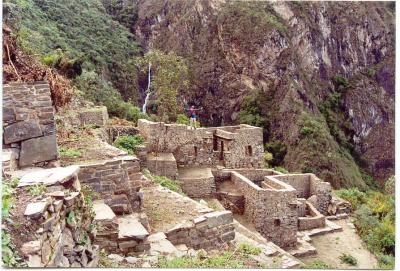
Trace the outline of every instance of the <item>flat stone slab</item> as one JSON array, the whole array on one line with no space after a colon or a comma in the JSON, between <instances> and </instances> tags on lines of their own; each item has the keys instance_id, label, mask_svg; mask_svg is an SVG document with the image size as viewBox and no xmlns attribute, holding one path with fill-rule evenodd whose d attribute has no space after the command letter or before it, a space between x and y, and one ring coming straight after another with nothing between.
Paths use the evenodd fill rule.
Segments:
<instances>
[{"instance_id":1,"label":"flat stone slab","mask_svg":"<svg viewBox=\"0 0 400 271\"><path fill-rule=\"evenodd\" d=\"M150 243L150 255L152 252L156 252L162 254L172 254L178 252L177 248L169 241L167 239L163 239L156 242Z\"/></svg>"},{"instance_id":2,"label":"flat stone slab","mask_svg":"<svg viewBox=\"0 0 400 271\"><path fill-rule=\"evenodd\" d=\"M141 223L137 220L136 216L126 215L128 216L119 217L118 220L119 229L118 236L119 239L132 238L142 240L149 236L148 232Z\"/></svg>"},{"instance_id":3,"label":"flat stone slab","mask_svg":"<svg viewBox=\"0 0 400 271\"><path fill-rule=\"evenodd\" d=\"M49 204L47 201L39 201L41 202L37 202L29 203L26 208L24 214L26 216L30 216L32 217L40 215L44 212Z\"/></svg>"},{"instance_id":4,"label":"flat stone slab","mask_svg":"<svg viewBox=\"0 0 400 271\"><path fill-rule=\"evenodd\" d=\"M149 241L151 243L158 242L167 238L165 234L166 233L160 232L156 233L155 233L149 236L148 235L147 241Z\"/></svg>"},{"instance_id":5,"label":"flat stone slab","mask_svg":"<svg viewBox=\"0 0 400 271\"><path fill-rule=\"evenodd\" d=\"M48 186L56 184L61 184L69 180L79 172L79 166L75 166L62 167L47 169L38 170L33 171L29 171L21 177L18 186L19 187L41 184Z\"/></svg>"},{"instance_id":6,"label":"flat stone slab","mask_svg":"<svg viewBox=\"0 0 400 271\"><path fill-rule=\"evenodd\" d=\"M39 162L48 161L57 159L57 150L56 135L55 134L36 138L29 139L21 143L21 148L19 160L19 166L27 166L32 165Z\"/></svg>"},{"instance_id":7,"label":"flat stone slab","mask_svg":"<svg viewBox=\"0 0 400 271\"><path fill-rule=\"evenodd\" d=\"M115 218L116 216L115 214L109 206L102 201L94 201L93 203L93 207L95 214L94 220L96 221L111 220Z\"/></svg>"}]
</instances>

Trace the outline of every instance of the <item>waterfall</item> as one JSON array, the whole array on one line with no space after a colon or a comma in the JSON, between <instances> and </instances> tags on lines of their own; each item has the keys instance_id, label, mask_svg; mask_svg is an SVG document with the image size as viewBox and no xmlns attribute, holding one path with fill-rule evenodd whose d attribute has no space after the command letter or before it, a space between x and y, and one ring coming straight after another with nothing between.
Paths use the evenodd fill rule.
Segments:
<instances>
[{"instance_id":1,"label":"waterfall","mask_svg":"<svg viewBox=\"0 0 400 271\"><path fill-rule=\"evenodd\" d=\"M146 95L144 103L142 108L142 112L145 114L146 114L146 110L147 104L150 96L150 92L151 76L151 64L149 61L148 72L148 85L146 91Z\"/></svg>"}]
</instances>

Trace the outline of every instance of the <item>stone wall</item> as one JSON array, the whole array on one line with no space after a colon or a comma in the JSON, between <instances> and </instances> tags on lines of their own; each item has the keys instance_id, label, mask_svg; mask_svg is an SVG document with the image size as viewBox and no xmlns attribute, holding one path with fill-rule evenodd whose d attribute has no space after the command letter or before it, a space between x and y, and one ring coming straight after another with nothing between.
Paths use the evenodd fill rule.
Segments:
<instances>
[{"instance_id":1,"label":"stone wall","mask_svg":"<svg viewBox=\"0 0 400 271\"><path fill-rule=\"evenodd\" d=\"M208 198L212 196L216 190L214 178L210 168L179 168L179 175L178 179L180 186L185 194L192 198Z\"/></svg>"},{"instance_id":2,"label":"stone wall","mask_svg":"<svg viewBox=\"0 0 400 271\"><path fill-rule=\"evenodd\" d=\"M242 175L234 171L231 171L231 179L240 193L244 195L245 201L245 206L244 215L252 222L259 233L279 246L284 247L294 246L297 241L297 209L296 190L285 183L274 180L265 180L263 184L266 188L261 188Z\"/></svg>"},{"instance_id":3,"label":"stone wall","mask_svg":"<svg viewBox=\"0 0 400 271\"><path fill-rule=\"evenodd\" d=\"M28 166L43 162L57 159L56 129L54 118L54 110L51 99L50 88L47 82L37 82L33 83L11 83L3 85L3 148L15 148L18 153L20 167Z\"/></svg>"},{"instance_id":4,"label":"stone wall","mask_svg":"<svg viewBox=\"0 0 400 271\"><path fill-rule=\"evenodd\" d=\"M174 155L171 153L160 153L156 154L148 154L146 158L146 164L149 171L153 174L159 176L165 176L171 179L176 179L178 174L177 164Z\"/></svg>"},{"instance_id":5,"label":"stone wall","mask_svg":"<svg viewBox=\"0 0 400 271\"><path fill-rule=\"evenodd\" d=\"M278 175L283 175L283 174L279 172L272 169L260 168L235 168L234 171L237 172L252 181L259 186L261 185L261 182L263 182L265 178L264 179L265 176Z\"/></svg>"},{"instance_id":6,"label":"stone wall","mask_svg":"<svg viewBox=\"0 0 400 271\"><path fill-rule=\"evenodd\" d=\"M23 255L27 260L29 267L96 267L98 259L97 252L99 247L91 245L94 238L93 216L90 205L85 201L85 196L80 189L81 186L77 177L77 167L71 167L67 168L57 168L52 170L45 170L39 171L34 174L28 174L22 177L20 182L20 186L27 186L39 183L47 184L47 193L33 199L34 201L28 203L25 209L24 215L28 221L22 222L29 226L28 229L37 228L36 232L26 234L33 237L30 241L23 244L20 249ZM26 204L26 199L21 204ZM61 172L57 172L57 169L61 169Z\"/></svg>"},{"instance_id":7,"label":"stone wall","mask_svg":"<svg viewBox=\"0 0 400 271\"><path fill-rule=\"evenodd\" d=\"M59 119L60 123L67 128L73 127L96 126L101 127L107 124L109 118L107 108L104 106L95 106L91 107L83 107L78 110L70 110L62 112L62 119Z\"/></svg>"},{"instance_id":8,"label":"stone wall","mask_svg":"<svg viewBox=\"0 0 400 271\"><path fill-rule=\"evenodd\" d=\"M268 179L272 179L281 181L286 183L290 185L297 190L297 197L307 199L313 196L317 197L313 203L317 210L323 214L327 214L328 207L331 200L331 187L328 182L324 182L314 175L315 174L308 173L306 174L287 174L271 176L265 177Z\"/></svg>"},{"instance_id":9,"label":"stone wall","mask_svg":"<svg viewBox=\"0 0 400 271\"><path fill-rule=\"evenodd\" d=\"M95 162L88 164L80 165L81 169L79 173L79 178L81 182L87 184L92 187L93 190L99 193L106 204L110 206L113 211L117 214L132 213L130 212L140 210L142 201L142 194L140 190L141 177L139 160L133 156L125 156L123 157L116 157L110 160Z\"/></svg>"},{"instance_id":10,"label":"stone wall","mask_svg":"<svg viewBox=\"0 0 400 271\"><path fill-rule=\"evenodd\" d=\"M212 166L222 164L229 168L238 167L262 167L263 157L262 128L245 125L218 127L193 129L189 126L178 124L167 124L160 122L153 122L141 119L138 122L138 128L142 136L146 139L147 149L148 153L154 152L157 153L172 153L177 161L178 166L205 165Z\"/></svg>"},{"instance_id":11,"label":"stone wall","mask_svg":"<svg viewBox=\"0 0 400 271\"><path fill-rule=\"evenodd\" d=\"M325 227L325 216L323 215L315 209L313 205L307 202L306 204L307 210L307 218L306 216L300 217L298 219L298 230L307 230L316 228Z\"/></svg>"},{"instance_id":12,"label":"stone wall","mask_svg":"<svg viewBox=\"0 0 400 271\"><path fill-rule=\"evenodd\" d=\"M187 247L195 249L203 249L207 250L223 248L227 245L227 243L235 238L235 233L234 229L232 212L228 211L218 211L214 212L208 213L196 218L178 225L166 232L167 239L174 245L185 244Z\"/></svg>"}]
</instances>

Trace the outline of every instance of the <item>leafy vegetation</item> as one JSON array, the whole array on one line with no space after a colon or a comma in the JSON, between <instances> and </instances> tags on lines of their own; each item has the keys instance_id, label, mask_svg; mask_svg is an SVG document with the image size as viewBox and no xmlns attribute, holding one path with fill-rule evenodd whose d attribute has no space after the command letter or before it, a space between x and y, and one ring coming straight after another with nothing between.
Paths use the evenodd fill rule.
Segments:
<instances>
[{"instance_id":1,"label":"leafy vegetation","mask_svg":"<svg viewBox=\"0 0 400 271\"><path fill-rule=\"evenodd\" d=\"M130 154L135 154L137 151L138 146L144 143L144 138L139 135L129 136L131 135L126 135L122 136L119 136L114 142L114 146L129 153Z\"/></svg>"},{"instance_id":2,"label":"leafy vegetation","mask_svg":"<svg viewBox=\"0 0 400 271\"><path fill-rule=\"evenodd\" d=\"M258 247L256 247L250 244L246 243L243 243L239 245L238 250L241 253L247 255L258 255L263 251Z\"/></svg>"},{"instance_id":3,"label":"leafy vegetation","mask_svg":"<svg viewBox=\"0 0 400 271\"><path fill-rule=\"evenodd\" d=\"M330 265L321 260L316 260L302 267L304 269L332 269L334 268Z\"/></svg>"},{"instance_id":4,"label":"leafy vegetation","mask_svg":"<svg viewBox=\"0 0 400 271\"><path fill-rule=\"evenodd\" d=\"M81 151L80 151L76 149L70 148L66 148L63 147L59 148L59 155L62 157L74 158L81 157L82 155Z\"/></svg>"},{"instance_id":5,"label":"leafy vegetation","mask_svg":"<svg viewBox=\"0 0 400 271\"><path fill-rule=\"evenodd\" d=\"M137 104L138 94L138 73L133 58L141 53L141 49L128 29L112 19L100 0L89 1L79 0L63 1L51 0L47 1L35 0L6 0L4 4L5 22L16 30L18 44L25 53L39 56L43 63L52 67L69 77L75 78L74 83L86 98L96 103L106 105L109 109L110 115L136 120L133 104Z\"/></svg>"},{"instance_id":6,"label":"leafy vegetation","mask_svg":"<svg viewBox=\"0 0 400 271\"><path fill-rule=\"evenodd\" d=\"M42 184L34 184L36 185L29 186L27 189L28 193L33 196L38 196L44 194L46 191L47 190L46 185Z\"/></svg>"},{"instance_id":7,"label":"leafy vegetation","mask_svg":"<svg viewBox=\"0 0 400 271\"><path fill-rule=\"evenodd\" d=\"M377 191L370 190L366 192L362 192L355 188L350 189L342 189L335 192L339 197L347 200L351 203L354 210L354 224L360 236L367 246L374 254L378 256L380 268L393 268L392 264L395 251L395 206L394 195L387 194Z\"/></svg>"},{"instance_id":8,"label":"leafy vegetation","mask_svg":"<svg viewBox=\"0 0 400 271\"><path fill-rule=\"evenodd\" d=\"M175 181L164 176L153 176L152 178L154 182L155 182L166 188L178 193L183 194L183 192L179 184Z\"/></svg>"},{"instance_id":9,"label":"leafy vegetation","mask_svg":"<svg viewBox=\"0 0 400 271\"><path fill-rule=\"evenodd\" d=\"M339 257L342 263L344 263L354 266L356 266L358 263L357 259L354 257L352 255L343 253L340 257Z\"/></svg>"},{"instance_id":10,"label":"leafy vegetation","mask_svg":"<svg viewBox=\"0 0 400 271\"><path fill-rule=\"evenodd\" d=\"M3 266L10 268L13 267L21 267L25 265L22 263L22 259L19 257L17 252L14 246L11 242L11 236L7 231L2 229L1 235L2 247L2 258Z\"/></svg>"},{"instance_id":11,"label":"leafy vegetation","mask_svg":"<svg viewBox=\"0 0 400 271\"><path fill-rule=\"evenodd\" d=\"M281 141L277 140L273 140L265 144L265 150L270 153L271 153L273 158L270 162L269 164L274 167L278 166L282 164L285 156L287 152L287 146Z\"/></svg>"},{"instance_id":12,"label":"leafy vegetation","mask_svg":"<svg viewBox=\"0 0 400 271\"><path fill-rule=\"evenodd\" d=\"M176 123L178 124L182 124L189 125L190 123L189 117L184 114L178 114L177 117Z\"/></svg>"},{"instance_id":13,"label":"leafy vegetation","mask_svg":"<svg viewBox=\"0 0 400 271\"><path fill-rule=\"evenodd\" d=\"M137 58L137 62L143 73L148 71L149 62L151 64L152 84L152 88L155 92L157 100L157 115L162 121L169 122L176 122L178 113L182 110L179 108L177 99L178 95L186 92L189 86L188 71L188 65L183 57L177 56L176 54L172 53L165 54L157 50L146 53L143 58Z\"/></svg>"},{"instance_id":14,"label":"leafy vegetation","mask_svg":"<svg viewBox=\"0 0 400 271\"><path fill-rule=\"evenodd\" d=\"M7 179L3 180L2 185L2 218L5 219L9 217L9 213L11 208L13 208L14 202L14 198L13 194L15 193L15 189L18 185L19 179L15 178L11 179Z\"/></svg>"}]
</instances>

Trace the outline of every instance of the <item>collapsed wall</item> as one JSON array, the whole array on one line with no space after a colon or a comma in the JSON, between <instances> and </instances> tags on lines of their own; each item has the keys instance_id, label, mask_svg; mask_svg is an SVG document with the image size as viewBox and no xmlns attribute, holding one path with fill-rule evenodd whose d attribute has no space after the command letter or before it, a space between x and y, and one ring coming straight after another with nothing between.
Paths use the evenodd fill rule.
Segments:
<instances>
[{"instance_id":1,"label":"collapsed wall","mask_svg":"<svg viewBox=\"0 0 400 271\"><path fill-rule=\"evenodd\" d=\"M54 108L52 104L49 83L40 81L32 83L22 83L12 82L3 86L3 149L12 148L16 154L15 159L18 159L18 166L23 167L57 159L56 128L54 118Z\"/></svg>"},{"instance_id":2,"label":"collapsed wall","mask_svg":"<svg viewBox=\"0 0 400 271\"><path fill-rule=\"evenodd\" d=\"M40 184L46 185L46 193L40 196L33 198L27 194L23 199L20 196L17 203L25 208L23 220L18 222L32 225L28 228L36 227L37 231L24 233L30 240L22 245L20 249L23 255L28 261L28 267L96 267L98 259L97 253L99 247L92 245L94 237L93 215L89 201L82 192L80 183L77 174L80 167L74 166L63 168L45 169L23 175L19 183L19 194L28 193L21 191L23 187ZM27 203L26 198L31 198Z\"/></svg>"},{"instance_id":3,"label":"collapsed wall","mask_svg":"<svg viewBox=\"0 0 400 271\"><path fill-rule=\"evenodd\" d=\"M195 249L205 249L207 250L224 248L227 244L227 243L235 238L235 233L234 229L232 212L228 211L218 211L214 212L208 213L180 224L167 231L165 234L168 240L174 245L185 244L187 247Z\"/></svg>"}]
</instances>

